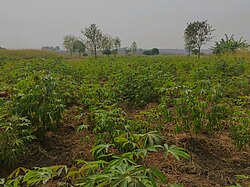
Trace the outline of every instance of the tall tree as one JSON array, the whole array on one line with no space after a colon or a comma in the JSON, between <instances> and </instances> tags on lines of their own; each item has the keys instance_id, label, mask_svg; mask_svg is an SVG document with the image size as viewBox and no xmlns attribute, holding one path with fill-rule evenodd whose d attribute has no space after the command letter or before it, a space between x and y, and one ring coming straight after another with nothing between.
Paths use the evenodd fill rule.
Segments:
<instances>
[{"instance_id":1,"label":"tall tree","mask_svg":"<svg viewBox=\"0 0 250 187\"><path fill-rule=\"evenodd\" d=\"M118 51L121 46L121 41L119 37L116 37L116 39L115 37L113 41L115 49L111 52L114 54L115 58L118 53Z\"/></svg>"},{"instance_id":2,"label":"tall tree","mask_svg":"<svg viewBox=\"0 0 250 187\"><path fill-rule=\"evenodd\" d=\"M74 51L74 52L78 52L79 53L79 57L81 57L81 53L82 54L85 52L86 46L82 41L78 40L77 39L74 43L73 47Z\"/></svg>"},{"instance_id":3,"label":"tall tree","mask_svg":"<svg viewBox=\"0 0 250 187\"><path fill-rule=\"evenodd\" d=\"M64 38L63 47L64 45L65 49L67 49L70 53L72 57L72 53L74 52L74 45L75 41L79 40L77 39L78 38L72 35L66 35Z\"/></svg>"},{"instance_id":4,"label":"tall tree","mask_svg":"<svg viewBox=\"0 0 250 187\"><path fill-rule=\"evenodd\" d=\"M101 45L102 36L102 32L101 31L96 24L92 24L87 28L86 28L83 30L81 30L81 33L84 34L84 35L87 39L87 43L86 43L89 48L93 51L94 51L95 58L97 58L97 49L100 49Z\"/></svg>"},{"instance_id":5,"label":"tall tree","mask_svg":"<svg viewBox=\"0 0 250 187\"><path fill-rule=\"evenodd\" d=\"M134 41L131 46L131 51L135 54L137 50L137 43Z\"/></svg>"},{"instance_id":6,"label":"tall tree","mask_svg":"<svg viewBox=\"0 0 250 187\"><path fill-rule=\"evenodd\" d=\"M206 21L196 21L192 23L188 23L186 28L184 32L184 35L185 47L189 52L192 51L197 51L198 57L199 59L200 57L200 53L202 45L206 44L208 42L213 38L212 33L215 29L213 29L211 25L207 23L207 19Z\"/></svg>"}]
</instances>

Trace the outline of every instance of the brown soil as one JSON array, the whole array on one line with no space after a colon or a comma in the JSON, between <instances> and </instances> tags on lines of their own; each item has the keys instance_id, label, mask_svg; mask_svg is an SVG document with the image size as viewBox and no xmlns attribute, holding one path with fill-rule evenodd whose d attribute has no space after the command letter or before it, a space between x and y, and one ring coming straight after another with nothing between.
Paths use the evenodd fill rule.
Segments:
<instances>
[{"instance_id":1,"label":"brown soil","mask_svg":"<svg viewBox=\"0 0 250 187\"><path fill-rule=\"evenodd\" d=\"M182 184L186 187L217 187L231 185L236 183L235 175L240 174L250 175L250 154L249 150L242 151L238 151L232 141L228 133L223 132L212 135L205 135L193 136L188 133L183 133L176 135L174 135L169 132L170 126L165 133L165 139L168 144L174 144L186 148L189 152L191 156L191 161L185 160L177 161L171 157L166 160L164 157L163 152L149 154L144 163L146 165L155 166L160 170L164 172L168 181L172 183ZM73 106L64 116L64 126L57 131L47 133L44 143L35 143L30 145L31 151L30 155L20 161L20 166L30 168L34 166L38 166L41 167L61 164L71 166L76 162L73 161L77 159L90 160L94 160L90 152L94 142L94 138L92 132L76 132L75 127L85 122L88 116L85 116L78 121L74 117L80 113ZM57 186L55 181L45 186ZM248 185L243 183L243 187ZM81 141L82 137L86 140ZM132 113L137 114L134 110Z\"/></svg>"},{"instance_id":2,"label":"brown soil","mask_svg":"<svg viewBox=\"0 0 250 187\"><path fill-rule=\"evenodd\" d=\"M177 161L173 158L167 159L169 160L164 159L163 153L156 153L150 155L146 161L147 164L156 166L165 173L167 178L171 183L175 183L182 184L187 187L195 187L208 186L210 187L231 185L236 183L235 175L243 174L250 175L250 152L244 151L237 151L232 141L227 133L219 133L214 135L208 136L204 136L192 137L191 135L183 133L170 138L173 143L186 148L189 152L191 156L191 161L183 160Z\"/></svg>"}]
</instances>

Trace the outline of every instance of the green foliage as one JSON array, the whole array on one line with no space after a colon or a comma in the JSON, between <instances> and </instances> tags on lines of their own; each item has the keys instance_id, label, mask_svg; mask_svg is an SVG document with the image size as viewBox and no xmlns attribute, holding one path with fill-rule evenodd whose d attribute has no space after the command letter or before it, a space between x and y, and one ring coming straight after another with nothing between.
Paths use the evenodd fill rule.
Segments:
<instances>
[{"instance_id":1,"label":"green foliage","mask_svg":"<svg viewBox=\"0 0 250 187\"><path fill-rule=\"evenodd\" d=\"M147 50L143 51L143 54L146 55L159 55L159 49L155 48L151 49L153 50Z\"/></svg>"},{"instance_id":2,"label":"green foliage","mask_svg":"<svg viewBox=\"0 0 250 187\"><path fill-rule=\"evenodd\" d=\"M230 37L229 38L227 34L225 34L226 39L223 39L223 37L220 41L216 41L215 44L216 45L212 47L212 50L214 54L221 54L225 53L238 51L241 50L245 50L247 49L249 45L246 42L246 40L243 40L241 37L239 40L235 40L233 35Z\"/></svg>"},{"instance_id":3,"label":"green foliage","mask_svg":"<svg viewBox=\"0 0 250 187\"><path fill-rule=\"evenodd\" d=\"M16 87L16 91L14 96L11 102L12 110L13 113L28 118L31 122L37 138L43 138L47 130L50 130L58 126L62 116L61 115L63 111L64 107L62 99L63 98L60 93L58 84L51 74L47 72L41 71L43 72L38 72L34 75L29 76L19 82Z\"/></svg>"},{"instance_id":4,"label":"green foliage","mask_svg":"<svg viewBox=\"0 0 250 187\"><path fill-rule=\"evenodd\" d=\"M188 23L186 28L184 32L184 34L185 48L189 51L197 51L198 57L200 57L200 54L201 46L205 44L212 39L212 33L214 30L211 25L206 22L208 21L196 21L192 23Z\"/></svg>"},{"instance_id":5,"label":"green foliage","mask_svg":"<svg viewBox=\"0 0 250 187\"><path fill-rule=\"evenodd\" d=\"M247 181L249 181L245 183L247 186L250 185L250 176L242 175L237 175L235 176L238 182ZM238 183L237 183L234 185L226 186L229 187L242 187L244 186Z\"/></svg>"},{"instance_id":6,"label":"green foliage","mask_svg":"<svg viewBox=\"0 0 250 187\"><path fill-rule=\"evenodd\" d=\"M177 160L180 160L180 157L188 159L190 159L190 155L187 153L185 149L174 145L171 145L169 148L168 144L164 144L164 155L166 159L168 157L169 153L173 155Z\"/></svg>"},{"instance_id":7,"label":"green foliage","mask_svg":"<svg viewBox=\"0 0 250 187\"><path fill-rule=\"evenodd\" d=\"M73 50L74 52L78 52L79 53L79 57L82 55L80 54L84 54L86 47L86 46L82 41L78 40L76 40L75 42L74 40L73 46Z\"/></svg>"},{"instance_id":8,"label":"green foliage","mask_svg":"<svg viewBox=\"0 0 250 187\"><path fill-rule=\"evenodd\" d=\"M234 110L235 111L233 114L232 120L233 124L231 127L231 133L232 137L235 142L236 146L240 149L247 147L247 146L250 147L250 114L248 109L244 110L239 109L244 105L248 105L249 101L249 97L242 97L238 102L241 107L235 107Z\"/></svg>"},{"instance_id":9,"label":"green foliage","mask_svg":"<svg viewBox=\"0 0 250 187\"><path fill-rule=\"evenodd\" d=\"M26 146L27 143L30 142L36 138L32 134L31 136L32 131L30 128L30 121L26 118L22 118L18 116L14 116L8 117L10 115L6 114L8 115L1 116L0 119L0 163L2 166L9 167L14 167L18 164L18 159L25 154L28 150Z\"/></svg>"},{"instance_id":10,"label":"green foliage","mask_svg":"<svg viewBox=\"0 0 250 187\"><path fill-rule=\"evenodd\" d=\"M66 35L65 37L64 35L64 40L63 45L65 48L66 49L70 52L70 53L72 57L72 53L76 50L75 46L76 48L75 44L76 45L78 40L77 37L76 37L72 35Z\"/></svg>"},{"instance_id":11,"label":"green foliage","mask_svg":"<svg viewBox=\"0 0 250 187\"><path fill-rule=\"evenodd\" d=\"M81 161L81 160L77 162L82 165L79 169L73 168L69 169L65 166L55 166L40 168L35 168L30 170L23 168L19 168L10 175L7 180L2 180L0 184L4 184L6 186L11 186L16 187L25 185L29 187L35 185L42 184L46 185L49 181L56 177L64 177L64 179L71 179L71 184L78 186L126 186L152 186L156 187L160 184L166 184L166 180L164 174L155 168L151 167L148 168L144 166L129 163L125 163L119 164L116 162L94 161L92 162Z\"/></svg>"},{"instance_id":12,"label":"green foliage","mask_svg":"<svg viewBox=\"0 0 250 187\"><path fill-rule=\"evenodd\" d=\"M97 57L97 49L100 49L101 48L102 34L101 30L100 30L96 24L92 24L87 28L85 28L85 29L81 31L83 35L87 38L87 42L86 44L88 48L92 51L94 51L95 57L96 59Z\"/></svg>"},{"instance_id":13,"label":"green foliage","mask_svg":"<svg viewBox=\"0 0 250 187\"><path fill-rule=\"evenodd\" d=\"M159 109L167 122L174 123L177 131L184 130L190 130L190 129L196 133L200 133L204 129L211 132L213 130L220 128L220 122L226 118L227 110L227 106L221 103L221 92L215 88L210 86L209 82L201 82L200 87L196 86L196 90L185 86L180 86L172 87L165 89L164 88L160 91L167 95L162 97L161 105L159 105Z\"/></svg>"},{"instance_id":14,"label":"green foliage","mask_svg":"<svg viewBox=\"0 0 250 187\"><path fill-rule=\"evenodd\" d=\"M55 177L59 177L65 175L68 171L68 170L67 166L62 165L58 165L58 166L45 167L41 168L36 167L30 170L22 167L15 170L10 174L6 181L4 180L3 179L2 184L7 187L15 187L24 186L24 185L28 187L40 184L47 184L49 180L51 180Z\"/></svg>"},{"instance_id":15,"label":"green foliage","mask_svg":"<svg viewBox=\"0 0 250 187\"><path fill-rule=\"evenodd\" d=\"M16 60L4 57L0 65L0 91L9 94L0 98L0 114L3 108L30 120L25 127L28 133L42 129L42 134L48 130L56 128L60 123L63 109L77 105L77 110L74 119L79 125L76 130L90 130L95 140L92 153L96 160L91 162L79 161L79 165L62 172L60 176L48 168L35 168L30 177L23 178L27 172L22 170L17 176L1 181L6 184L10 180L18 186L24 186L31 181L33 185L57 178L66 185L93 186L131 185L158 186L163 182L159 173L150 168L144 166L144 159L150 154L160 151L167 157L171 155L177 159L183 158L190 159L185 149L172 145L164 144L164 138L161 131L173 126L177 132L183 130L198 133L209 133L230 130L232 137L240 149L248 146L249 138L249 96L250 92L249 83L249 56L212 56L198 60L194 57L176 56L161 56L147 57L143 56L110 58L104 57L95 60L91 58L77 61L76 60L48 59ZM19 123L15 122L9 117L2 117L0 133L6 131L5 135L9 133L8 137L22 139ZM15 131L5 130L10 126L17 126ZM0 145L12 145L1 139ZM84 140L89 134L84 133ZM21 148L25 144L19 144Z\"/></svg>"}]
</instances>

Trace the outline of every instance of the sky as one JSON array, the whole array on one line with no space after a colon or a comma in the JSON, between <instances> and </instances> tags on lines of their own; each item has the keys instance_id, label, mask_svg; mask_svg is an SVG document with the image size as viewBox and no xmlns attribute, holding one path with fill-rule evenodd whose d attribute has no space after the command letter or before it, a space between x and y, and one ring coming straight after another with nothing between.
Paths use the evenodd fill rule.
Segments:
<instances>
[{"instance_id":1,"label":"sky","mask_svg":"<svg viewBox=\"0 0 250 187\"><path fill-rule=\"evenodd\" d=\"M208 20L215 30L213 34L215 38L203 48L208 48L214 45L214 41L221 39L226 32L229 35L234 34L236 39L243 37L250 44L250 0L0 0L0 46L12 49L30 48L39 49L43 46L63 46L63 36L70 34L84 38L80 31L94 22L103 32L113 36L118 36L122 41L122 47L130 46L135 40L139 48L149 49L154 47L161 48L165 48L180 49L184 48L183 33L188 23L199 20L199 21Z\"/></svg>"}]
</instances>

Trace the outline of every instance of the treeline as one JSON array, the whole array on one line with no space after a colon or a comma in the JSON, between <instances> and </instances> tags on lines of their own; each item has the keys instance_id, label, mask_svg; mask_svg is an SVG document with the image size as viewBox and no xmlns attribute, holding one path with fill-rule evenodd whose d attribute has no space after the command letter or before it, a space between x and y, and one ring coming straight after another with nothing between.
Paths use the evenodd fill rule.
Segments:
<instances>
[{"instance_id":1,"label":"treeline","mask_svg":"<svg viewBox=\"0 0 250 187\"><path fill-rule=\"evenodd\" d=\"M95 58L97 58L97 51L101 51L103 55L108 55L108 56L112 54L115 56L118 54L118 50L121 46L121 41L119 37L113 37L109 34L105 34L100 30L96 24L92 24L88 27L84 28L81 32L84 36L84 39L80 38L82 37L77 38L76 36L72 35L66 35L64 38L63 46L69 51L71 55L75 52L78 52L80 56L85 53L86 49L91 52L94 53Z\"/></svg>"},{"instance_id":2,"label":"treeline","mask_svg":"<svg viewBox=\"0 0 250 187\"><path fill-rule=\"evenodd\" d=\"M91 24L90 26L85 28L81 30L82 35L83 33L84 38L73 36L75 35L68 35L64 36L64 40L63 45L70 53L71 55L76 52L80 53L79 54L79 58L82 54L87 55L86 50L91 53L94 54L95 58L97 58L98 52L108 56L113 55L116 57L121 47L121 40L118 36L114 37L109 34L107 34L103 33L99 27L95 24ZM134 40L131 45L131 47L125 47L123 51L126 55L133 54L138 54L139 50L137 44ZM154 55L159 54L159 49L155 48L151 49L153 50L147 50L143 52L143 54L150 55Z\"/></svg>"}]
</instances>

